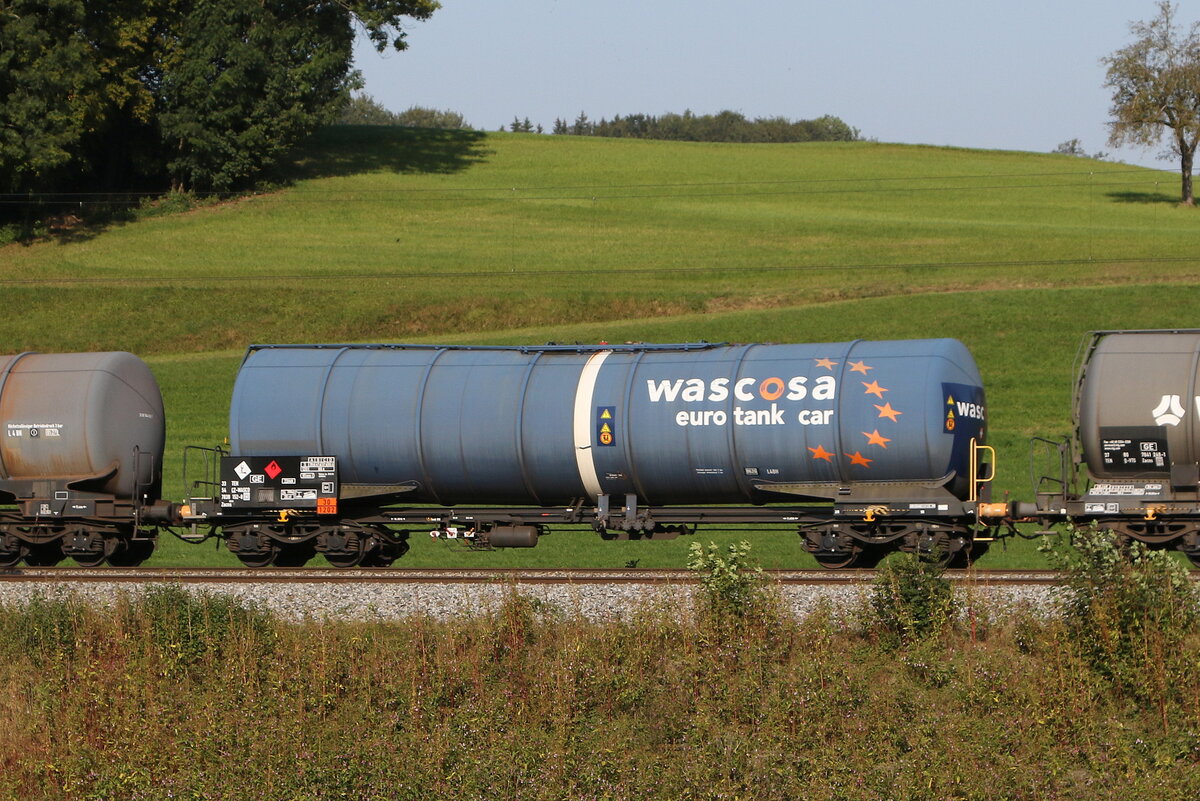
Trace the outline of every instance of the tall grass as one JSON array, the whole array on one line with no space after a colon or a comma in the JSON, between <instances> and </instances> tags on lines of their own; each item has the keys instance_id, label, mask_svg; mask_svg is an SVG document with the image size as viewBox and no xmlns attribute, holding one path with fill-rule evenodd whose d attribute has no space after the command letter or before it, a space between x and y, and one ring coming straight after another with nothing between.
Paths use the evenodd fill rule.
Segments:
<instances>
[{"instance_id":1,"label":"tall grass","mask_svg":"<svg viewBox=\"0 0 1200 801\"><path fill-rule=\"evenodd\" d=\"M1123 543L1108 532L1084 528L1043 544L1053 563L1066 576L1064 610L1071 640L1080 656L1097 672L1135 700L1159 707L1165 728L1170 727L1166 709L1167 698L1186 693L1197 662L1186 645L1200 621L1200 594L1183 566L1137 541Z\"/></svg>"},{"instance_id":2,"label":"tall grass","mask_svg":"<svg viewBox=\"0 0 1200 801\"><path fill-rule=\"evenodd\" d=\"M1188 799L1200 791L1200 694L1186 686L1134 705L1071 647L1069 621L1026 617L992 621L972 637L952 624L940 638L897 647L881 638L874 617L838 620L821 611L800 622L778 613L715 618L708 608L647 608L630 620L590 621L511 592L499 606L450 621L419 615L395 624L287 623L213 597L192 598L171 589L103 611L69 600L46 600L3 610L0 623L0 797L57 799L242 798L470 799L717 798L759 799L1010 798ZM1200 652L1194 628L1180 644L1193 662Z\"/></svg>"}]
</instances>

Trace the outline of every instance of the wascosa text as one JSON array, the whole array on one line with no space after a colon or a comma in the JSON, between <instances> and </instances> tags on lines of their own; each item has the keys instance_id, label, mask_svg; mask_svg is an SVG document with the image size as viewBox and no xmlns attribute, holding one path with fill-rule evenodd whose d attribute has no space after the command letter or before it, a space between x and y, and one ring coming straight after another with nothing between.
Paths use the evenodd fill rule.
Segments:
<instances>
[{"instance_id":1,"label":"wascosa text","mask_svg":"<svg viewBox=\"0 0 1200 801\"><path fill-rule=\"evenodd\" d=\"M648 398L652 403L667 402L721 402L727 400L731 393L736 400L745 402L757 399L772 401L782 398L793 402L810 397L816 400L833 400L836 396L836 379L832 376L819 376L812 382L810 391L808 376L794 376L785 383L782 378L772 377L761 380L749 377L735 380L728 378L716 378L707 382L698 378L667 380L647 379Z\"/></svg>"}]
</instances>

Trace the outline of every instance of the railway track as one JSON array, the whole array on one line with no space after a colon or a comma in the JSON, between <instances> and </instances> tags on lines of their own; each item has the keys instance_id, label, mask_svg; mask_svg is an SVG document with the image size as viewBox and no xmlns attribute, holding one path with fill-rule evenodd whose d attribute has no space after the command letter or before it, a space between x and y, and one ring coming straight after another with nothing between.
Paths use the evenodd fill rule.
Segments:
<instances>
[{"instance_id":1,"label":"railway track","mask_svg":"<svg viewBox=\"0 0 1200 801\"><path fill-rule=\"evenodd\" d=\"M291 584L326 583L367 585L398 584L633 585L696 584L699 580L695 573L685 570L623 569L449 569L435 568L379 569L263 568L123 568L19 567L0 571L0 582L39 583L50 585L93 583L149 584L156 583L205 584ZM1052 585L1060 581L1059 573L1049 570L950 570L945 574L953 583L989 586ZM864 584L874 580L875 570L766 570L765 575L783 585L823 586Z\"/></svg>"}]
</instances>

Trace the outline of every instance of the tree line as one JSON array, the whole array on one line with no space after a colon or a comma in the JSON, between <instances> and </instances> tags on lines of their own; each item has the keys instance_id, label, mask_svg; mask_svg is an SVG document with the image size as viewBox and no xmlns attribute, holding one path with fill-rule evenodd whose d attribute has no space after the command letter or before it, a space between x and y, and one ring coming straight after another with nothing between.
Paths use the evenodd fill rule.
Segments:
<instances>
[{"instance_id":1,"label":"tree line","mask_svg":"<svg viewBox=\"0 0 1200 801\"><path fill-rule=\"evenodd\" d=\"M433 129L447 129L470 130L471 127L462 114L451 110L442 110L414 105L402 112L392 112L367 93L359 93L351 96L343 108L337 120L338 125L370 125L393 126Z\"/></svg>"},{"instance_id":2,"label":"tree line","mask_svg":"<svg viewBox=\"0 0 1200 801\"><path fill-rule=\"evenodd\" d=\"M659 116L639 113L592 122L583 111L570 123L563 119L556 119L552 130L553 134L705 142L773 143L827 141L858 141L861 137L859 131L836 116L827 115L811 120L791 120L785 117L762 117L751 119L738 112L726 110L713 114L698 114L686 109L682 114L668 113Z\"/></svg>"},{"instance_id":3,"label":"tree line","mask_svg":"<svg viewBox=\"0 0 1200 801\"><path fill-rule=\"evenodd\" d=\"M352 68L352 47L357 25L380 50L406 48L403 18L426 19L438 8L437 0L228 0L194 3L171 0L0 0L0 192L8 195L62 191L198 190L221 191L247 186L273 166L288 149L319 126L334 121L361 78Z\"/></svg>"}]
</instances>

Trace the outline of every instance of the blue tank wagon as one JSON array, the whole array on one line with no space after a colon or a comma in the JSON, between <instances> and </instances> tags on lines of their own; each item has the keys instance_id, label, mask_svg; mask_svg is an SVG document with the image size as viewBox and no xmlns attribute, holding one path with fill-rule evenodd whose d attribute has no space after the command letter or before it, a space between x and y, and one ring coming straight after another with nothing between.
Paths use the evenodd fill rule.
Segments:
<instances>
[{"instance_id":1,"label":"blue tank wagon","mask_svg":"<svg viewBox=\"0 0 1200 801\"><path fill-rule=\"evenodd\" d=\"M295 563L321 551L337 565L386 564L404 549L402 529L418 525L464 532L491 545L532 545L547 524L584 522L608 537L671 537L703 523L787 523L797 525L808 549L826 566L843 567L897 548L952 557L969 553L976 534L986 528L976 509L986 493L986 403L979 373L967 348L953 339L766 345L663 345L504 347L449 347L398 345L262 345L249 348L236 380L230 411L231 455L223 460L218 508L196 501L192 519L219 516L229 548L249 565Z\"/></svg>"}]
</instances>

